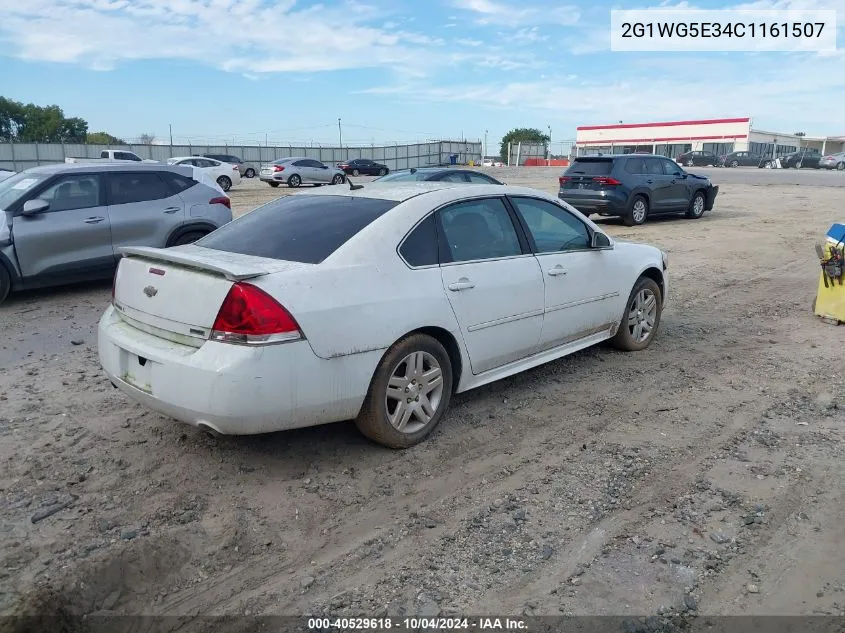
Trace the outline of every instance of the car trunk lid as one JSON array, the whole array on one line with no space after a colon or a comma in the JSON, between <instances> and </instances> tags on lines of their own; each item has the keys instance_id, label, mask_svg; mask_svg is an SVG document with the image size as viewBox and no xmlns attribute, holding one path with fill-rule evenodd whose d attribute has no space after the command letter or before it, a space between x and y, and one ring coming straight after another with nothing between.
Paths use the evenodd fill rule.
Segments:
<instances>
[{"instance_id":1,"label":"car trunk lid","mask_svg":"<svg viewBox=\"0 0 845 633\"><path fill-rule=\"evenodd\" d=\"M287 262L187 245L168 249L141 247L129 247L121 249L122 258L115 277L113 304L124 321L146 332L175 342L198 347L210 337L212 327L222 304L232 286L237 282L254 279L274 273L306 266L295 262Z\"/></svg>"}]
</instances>

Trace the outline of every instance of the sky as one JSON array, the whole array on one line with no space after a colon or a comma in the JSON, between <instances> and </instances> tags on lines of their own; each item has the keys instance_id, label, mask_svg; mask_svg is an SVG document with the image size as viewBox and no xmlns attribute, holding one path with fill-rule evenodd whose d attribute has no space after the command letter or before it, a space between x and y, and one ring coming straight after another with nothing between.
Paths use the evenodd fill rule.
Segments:
<instances>
[{"instance_id":1,"label":"sky","mask_svg":"<svg viewBox=\"0 0 845 633\"><path fill-rule=\"evenodd\" d=\"M105 131L128 140L147 133L169 142L171 126L174 143L319 143L374 144L439 139L487 140L492 151L504 133L515 127L535 127L551 134L554 142L575 139L575 126L584 125L751 116L754 128L784 132L804 131L809 135L845 135L845 0L639 1L437 0L0 0L0 95L20 101L60 105L67 116L79 116L89 121L89 131ZM627 53L610 51L610 10L650 8L837 9L839 49L829 53Z\"/></svg>"}]
</instances>

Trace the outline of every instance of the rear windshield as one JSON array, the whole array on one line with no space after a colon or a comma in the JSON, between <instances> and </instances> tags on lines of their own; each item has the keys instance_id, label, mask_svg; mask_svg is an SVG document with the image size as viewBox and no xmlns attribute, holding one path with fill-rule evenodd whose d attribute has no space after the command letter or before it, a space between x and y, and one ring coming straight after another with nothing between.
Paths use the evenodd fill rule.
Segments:
<instances>
[{"instance_id":1,"label":"rear windshield","mask_svg":"<svg viewBox=\"0 0 845 633\"><path fill-rule=\"evenodd\" d=\"M405 171L395 172L377 179L380 182L401 182L420 181L424 181L432 172L418 170L415 172Z\"/></svg>"},{"instance_id":2,"label":"rear windshield","mask_svg":"<svg viewBox=\"0 0 845 633\"><path fill-rule=\"evenodd\" d=\"M613 159L590 159L586 158L580 159L576 158L566 173L576 175L584 175L595 176L608 175L612 172L613 163Z\"/></svg>"},{"instance_id":3,"label":"rear windshield","mask_svg":"<svg viewBox=\"0 0 845 633\"><path fill-rule=\"evenodd\" d=\"M323 261L366 226L399 203L387 200L338 196L294 195L281 198L257 209L218 229L195 243L201 247L242 254L303 263L317 264Z\"/></svg>"}]
</instances>

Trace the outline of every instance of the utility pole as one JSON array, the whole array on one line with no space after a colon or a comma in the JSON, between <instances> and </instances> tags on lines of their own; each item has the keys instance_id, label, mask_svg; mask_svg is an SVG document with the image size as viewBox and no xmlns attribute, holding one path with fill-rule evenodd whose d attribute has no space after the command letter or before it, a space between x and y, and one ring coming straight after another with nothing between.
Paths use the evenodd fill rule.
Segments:
<instances>
[{"instance_id":1,"label":"utility pole","mask_svg":"<svg viewBox=\"0 0 845 633\"><path fill-rule=\"evenodd\" d=\"M169 124L169 129L170 135L169 133L170 139L170 145L172 149L173 143L172 128L172 124Z\"/></svg>"},{"instance_id":2,"label":"utility pole","mask_svg":"<svg viewBox=\"0 0 845 633\"><path fill-rule=\"evenodd\" d=\"M341 122L341 118L338 118L339 141L339 147L343 148L342 147L342 133Z\"/></svg>"},{"instance_id":3,"label":"utility pole","mask_svg":"<svg viewBox=\"0 0 845 633\"><path fill-rule=\"evenodd\" d=\"M548 142L547 157L547 162L550 166L551 154L552 156L551 147L552 130L550 124L548 127L548 133L549 131L548 138L549 138Z\"/></svg>"},{"instance_id":4,"label":"utility pole","mask_svg":"<svg viewBox=\"0 0 845 633\"><path fill-rule=\"evenodd\" d=\"M483 153L484 151L484 157L482 158L487 158L488 154L488 146L487 139L488 131L489 130L485 129L484 146Z\"/></svg>"}]
</instances>

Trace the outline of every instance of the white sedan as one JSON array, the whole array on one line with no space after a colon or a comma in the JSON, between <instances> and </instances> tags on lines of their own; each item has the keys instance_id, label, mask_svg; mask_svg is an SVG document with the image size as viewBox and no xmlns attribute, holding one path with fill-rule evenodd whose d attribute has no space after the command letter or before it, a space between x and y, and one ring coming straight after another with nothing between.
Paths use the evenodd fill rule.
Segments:
<instances>
[{"instance_id":1,"label":"white sedan","mask_svg":"<svg viewBox=\"0 0 845 633\"><path fill-rule=\"evenodd\" d=\"M241 178L239 166L226 163L211 158L191 156L192 157L176 157L168 159L167 164L172 165L177 165L192 166L198 168L218 184L225 193L233 186L241 183Z\"/></svg>"},{"instance_id":2,"label":"white sedan","mask_svg":"<svg viewBox=\"0 0 845 633\"><path fill-rule=\"evenodd\" d=\"M218 229L192 245L164 249L126 247L115 277L114 299L99 323L99 361L114 385L143 405L214 434L254 434L354 419L365 436L390 447L409 447L424 439L440 421L453 395L559 358L608 339L624 350L643 350L653 341L668 290L666 255L652 246L614 241L574 208L538 190L500 185L472 185L438 182L360 185L312 190L278 199Z\"/></svg>"}]
</instances>

